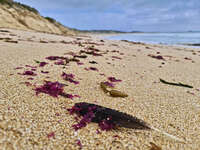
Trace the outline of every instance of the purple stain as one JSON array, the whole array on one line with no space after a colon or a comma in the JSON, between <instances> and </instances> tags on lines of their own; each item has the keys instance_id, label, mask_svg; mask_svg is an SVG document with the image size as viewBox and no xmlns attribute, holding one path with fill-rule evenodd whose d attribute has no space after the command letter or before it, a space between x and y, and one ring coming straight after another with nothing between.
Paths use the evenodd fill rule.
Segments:
<instances>
[{"instance_id":1,"label":"purple stain","mask_svg":"<svg viewBox=\"0 0 200 150\"><path fill-rule=\"evenodd\" d=\"M43 67L49 63L46 62L40 62L39 67Z\"/></svg>"},{"instance_id":2,"label":"purple stain","mask_svg":"<svg viewBox=\"0 0 200 150\"><path fill-rule=\"evenodd\" d=\"M30 70L32 71L36 71L36 69L34 68L32 69Z\"/></svg>"},{"instance_id":3,"label":"purple stain","mask_svg":"<svg viewBox=\"0 0 200 150\"><path fill-rule=\"evenodd\" d=\"M108 77L108 80L112 82L121 82L123 80L117 79L114 77Z\"/></svg>"}]
</instances>

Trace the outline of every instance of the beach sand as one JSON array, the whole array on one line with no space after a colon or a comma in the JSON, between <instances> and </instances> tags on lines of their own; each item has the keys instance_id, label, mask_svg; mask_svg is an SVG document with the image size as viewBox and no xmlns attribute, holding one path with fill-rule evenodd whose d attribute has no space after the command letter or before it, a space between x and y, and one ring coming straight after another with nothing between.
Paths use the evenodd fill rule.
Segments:
<instances>
[{"instance_id":1,"label":"beach sand","mask_svg":"<svg viewBox=\"0 0 200 150\"><path fill-rule=\"evenodd\" d=\"M0 149L18 149L22 150L35 149L51 149L58 150L62 149L71 150L75 149L94 150L109 150L113 149L126 150L157 150L160 148L152 148L152 142L163 150L196 150L200 149L200 58L200 49L159 45L153 45L123 41L117 41L101 40L94 36L63 36L32 32L19 31L8 29L9 32L0 32L0 38L10 37L10 40L0 40ZM92 103L121 111L141 119L157 129L177 137L183 141L178 141L154 130L137 130L124 128L108 131L101 131L98 124L90 123L85 127L77 131L71 126L77 123L74 115L70 115L67 109L72 107L77 102L85 102ZM50 61L44 58L50 56L60 56L73 57L65 53L72 52L77 53L81 50L85 50L92 45L101 52L104 56L97 56L87 55L87 58L78 58L84 65L79 65L75 62L71 62L64 69L62 65L54 65L54 61ZM43 93L36 95L34 88L43 84L45 79L52 82L57 81L69 85L64 87L64 91L70 94L76 94L80 96L73 99L66 98L59 96L56 98ZM104 93L100 87L100 82L108 81L107 77L114 77L123 81L116 84L116 89L126 93L129 96L125 98L114 98ZM37 67L35 72L38 76L33 76L34 80L28 80L29 76L17 74L32 69L24 65L39 66L34 60L43 61L50 63L43 67ZM77 85L68 82L62 79L61 75L63 71L67 73L74 73L75 79L81 83ZM170 82L180 82L184 84L192 85L195 88L178 87L164 84L159 81L160 78ZM96 67L99 71L87 70L84 69L90 67ZM152 56L162 56L164 60L151 57ZM95 61L99 64L90 64L89 61ZM40 73L42 70L50 72L47 74ZM24 67L21 69L14 69L18 67ZM13 41L18 41L18 43L12 42Z\"/></svg>"}]
</instances>

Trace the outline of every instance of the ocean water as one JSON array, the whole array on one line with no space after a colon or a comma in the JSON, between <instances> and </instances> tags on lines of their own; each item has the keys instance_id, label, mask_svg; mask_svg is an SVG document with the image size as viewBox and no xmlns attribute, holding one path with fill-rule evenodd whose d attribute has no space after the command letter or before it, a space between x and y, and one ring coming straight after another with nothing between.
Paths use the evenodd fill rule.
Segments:
<instances>
[{"instance_id":1,"label":"ocean water","mask_svg":"<svg viewBox=\"0 0 200 150\"><path fill-rule=\"evenodd\" d=\"M116 40L127 40L137 42L141 42L153 44L157 44L174 45L178 45L195 44L200 44L200 32L187 32L183 33L139 33L121 34L109 36L106 36L105 39Z\"/></svg>"}]
</instances>

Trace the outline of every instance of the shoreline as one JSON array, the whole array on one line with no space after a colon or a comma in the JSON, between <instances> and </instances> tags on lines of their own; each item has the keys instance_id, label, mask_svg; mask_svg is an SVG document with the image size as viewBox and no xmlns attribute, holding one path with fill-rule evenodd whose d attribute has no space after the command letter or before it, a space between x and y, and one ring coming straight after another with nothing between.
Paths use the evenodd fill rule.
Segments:
<instances>
[{"instance_id":1,"label":"shoreline","mask_svg":"<svg viewBox=\"0 0 200 150\"><path fill-rule=\"evenodd\" d=\"M6 149L10 148L27 149L84 149L134 149L138 150L151 149L155 145L164 150L170 149L183 150L197 150L200 146L200 119L199 115L200 101L200 81L199 77L200 71L199 67L200 63L200 51L193 48L185 48L173 46L159 45L122 41L106 40L93 35L85 36L61 36L43 33L14 30L7 29L11 32L0 32L0 52L4 55L0 55L0 105L1 109L0 122L0 146ZM154 130L137 130L125 128L117 128L116 130L102 131L96 123L89 123L87 126L75 131L72 126L78 122L68 111L75 103L86 102L102 106L123 112L136 117L147 123L151 126L184 141L183 143ZM58 82L64 84L63 91L69 94L67 98L59 95L56 97L50 96L48 92L36 94L35 89L44 85L45 81ZM101 82L109 81L109 77L114 77L118 82L114 82L115 89L128 95L128 97L112 97L101 89ZM180 83L194 87L194 88L179 87L171 85L163 84L160 79L174 83ZM73 74L71 79L64 80L62 75L64 71L67 74ZM66 61L62 62L62 58L69 58L69 62ZM42 68L38 62L45 62ZM53 60L45 59L50 56L58 56L49 58Z\"/></svg>"}]
</instances>

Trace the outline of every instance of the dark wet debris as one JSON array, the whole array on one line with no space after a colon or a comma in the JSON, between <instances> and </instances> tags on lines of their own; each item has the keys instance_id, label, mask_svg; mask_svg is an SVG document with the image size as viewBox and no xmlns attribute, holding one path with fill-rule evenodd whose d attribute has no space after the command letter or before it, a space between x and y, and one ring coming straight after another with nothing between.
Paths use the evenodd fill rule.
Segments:
<instances>
[{"instance_id":1,"label":"dark wet debris","mask_svg":"<svg viewBox=\"0 0 200 150\"><path fill-rule=\"evenodd\" d=\"M98 123L98 124L101 129L101 130L105 130L107 131L113 129L117 126L122 127L134 129L137 129L146 130L151 128L143 121L137 118L122 112L101 106L84 102L80 102L82 103L77 103L70 109L68 109L69 113L72 114L76 113L79 117L82 116L82 118L79 122L78 124L73 125L73 128L76 130L80 129L84 127L89 123L91 122Z\"/></svg>"},{"instance_id":2,"label":"dark wet debris","mask_svg":"<svg viewBox=\"0 0 200 150\"><path fill-rule=\"evenodd\" d=\"M41 71L41 73L46 74L50 73L48 72L50 71Z\"/></svg>"},{"instance_id":3,"label":"dark wet debris","mask_svg":"<svg viewBox=\"0 0 200 150\"><path fill-rule=\"evenodd\" d=\"M83 68L87 71L91 70L94 71L100 71L95 67L90 67L88 68Z\"/></svg>"},{"instance_id":4,"label":"dark wet debris","mask_svg":"<svg viewBox=\"0 0 200 150\"><path fill-rule=\"evenodd\" d=\"M112 56L112 58L121 60L123 58L116 56Z\"/></svg>"},{"instance_id":5,"label":"dark wet debris","mask_svg":"<svg viewBox=\"0 0 200 150\"><path fill-rule=\"evenodd\" d=\"M79 81L75 81L74 79L75 75L71 74L66 74L64 71L61 76L62 76L64 80L71 82L69 83L79 84Z\"/></svg>"},{"instance_id":6,"label":"dark wet debris","mask_svg":"<svg viewBox=\"0 0 200 150\"><path fill-rule=\"evenodd\" d=\"M34 76L38 75L32 71L25 71L22 75Z\"/></svg>"},{"instance_id":7,"label":"dark wet debris","mask_svg":"<svg viewBox=\"0 0 200 150\"><path fill-rule=\"evenodd\" d=\"M165 60L163 56L159 55L156 56L156 55L149 54L148 56L159 60Z\"/></svg>"},{"instance_id":8,"label":"dark wet debris","mask_svg":"<svg viewBox=\"0 0 200 150\"><path fill-rule=\"evenodd\" d=\"M117 79L114 77L108 77L108 80L112 82L121 82L123 80Z\"/></svg>"},{"instance_id":9,"label":"dark wet debris","mask_svg":"<svg viewBox=\"0 0 200 150\"><path fill-rule=\"evenodd\" d=\"M179 83L181 82L177 83L169 82L162 79L160 79L160 82L166 84L171 85L184 87L188 88L192 88L194 87L186 84Z\"/></svg>"},{"instance_id":10,"label":"dark wet debris","mask_svg":"<svg viewBox=\"0 0 200 150\"><path fill-rule=\"evenodd\" d=\"M45 62L40 62L39 65L39 67L43 67L49 63Z\"/></svg>"}]
</instances>

